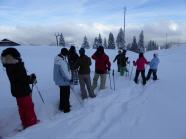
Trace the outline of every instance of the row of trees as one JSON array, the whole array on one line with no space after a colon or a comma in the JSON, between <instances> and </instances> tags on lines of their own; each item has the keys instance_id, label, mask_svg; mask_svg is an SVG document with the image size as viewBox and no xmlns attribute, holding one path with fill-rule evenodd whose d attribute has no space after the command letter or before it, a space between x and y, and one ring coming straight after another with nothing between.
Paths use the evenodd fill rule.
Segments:
<instances>
[{"instance_id":1,"label":"row of trees","mask_svg":"<svg viewBox=\"0 0 186 139\"><path fill-rule=\"evenodd\" d=\"M113 33L109 32L108 42L106 38L102 39L101 34L98 35L98 37L95 37L92 48L96 49L97 47L102 46L106 49L115 49L117 47L119 49L126 49L130 50L134 52L140 53L141 52L145 52L144 38L144 34L142 30L139 35L139 39L137 42L136 36L133 37L133 41L126 46L125 43L124 37L124 33L122 29L121 27L117 36L116 41L115 40ZM146 50L148 51L153 50L157 50L158 48L158 46L156 42L152 40L147 44ZM82 48L86 48L87 49L91 48L91 47L88 40L86 36L85 36L83 40L83 42L81 46ZM59 36L59 45L61 46L65 46L65 42L62 32Z\"/></svg>"},{"instance_id":2,"label":"row of trees","mask_svg":"<svg viewBox=\"0 0 186 139\"><path fill-rule=\"evenodd\" d=\"M158 44L154 41L152 40L151 39L145 47L144 40L144 35L142 30L140 34L139 33L139 38L138 43L135 35L133 38L133 40L131 44L130 42L127 46L127 49L137 53L141 53L140 52L144 53L145 51L158 50L159 48Z\"/></svg>"},{"instance_id":3,"label":"row of trees","mask_svg":"<svg viewBox=\"0 0 186 139\"><path fill-rule=\"evenodd\" d=\"M125 48L124 35L124 33L122 29L120 29L120 30L117 37L116 41L115 43L115 39L113 33L110 32L108 40L108 42L106 38L104 38L104 41L102 38L100 33L98 37L95 37L94 42L92 47L95 49L100 46L104 46L104 48L109 49L115 49L117 45L117 48ZM66 45L65 40L62 33L61 34L57 33L59 34L55 34L57 43L57 46L64 46ZM91 47L86 36L85 36L83 40L83 42L81 46L81 47L86 48L87 48L87 49Z\"/></svg>"},{"instance_id":4,"label":"row of trees","mask_svg":"<svg viewBox=\"0 0 186 139\"><path fill-rule=\"evenodd\" d=\"M108 42L106 38L102 39L101 35L100 33L98 37L95 37L93 44L93 48L95 49L100 46L102 46L106 49L115 49L116 47L120 49L123 48L125 48L124 33L122 29L120 29L116 39L116 43L115 40L113 33L110 32L109 35ZM88 42L87 38L85 35L82 46L80 47L86 48L90 48L90 46Z\"/></svg>"},{"instance_id":5,"label":"row of trees","mask_svg":"<svg viewBox=\"0 0 186 139\"><path fill-rule=\"evenodd\" d=\"M151 40L150 40L147 46L146 51L157 50L159 49L159 46L158 45L155 41Z\"/></svg>"},{"instance_id":6,"label":"row of trees","mask_svg":"<svg viewBox=\"0 0 186 139\"><path fill-rule=\"evenodd\" d=\"M93 44L93 48L95 49L100 46L102 46L106 49L115 49L116 48L114 36L111 32L109 35L108 43L106 38L105 37L103 41L100 33L98 37L95 37ZM87 38L85 35L82 46L80 47L86 48L90 48L90 46L88 42Z\"/></svg>"},{"instance_id":7,"label":"row of trees","mask_svg":"<svg viewBox=\"0 0 186 139\"><path fill-rule=\"evenodd\" d=\"M144 52L145 51L144 42L144 37L143 32L142 30L139 36L139 40L138 43L135 35L133 38L132 44L128 44L127 48L132 51L134 52L141 53L139 52Z\"/></svg>"}]
</instances>

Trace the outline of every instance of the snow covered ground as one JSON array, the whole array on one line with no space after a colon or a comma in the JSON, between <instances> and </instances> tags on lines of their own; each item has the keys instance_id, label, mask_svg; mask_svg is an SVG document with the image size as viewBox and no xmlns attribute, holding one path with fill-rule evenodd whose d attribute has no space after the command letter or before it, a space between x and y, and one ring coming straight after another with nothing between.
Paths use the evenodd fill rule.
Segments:
<instances>
[{"instance_id":1,"label":"snow covered ground","mask_svg":"<svg viewBox=\"0 0 186 139\"><path fill-rule=\"evenodd\" d=\"M186 75L186 47L175 48L168 50L158 51L161 62L159 66L158 75L160 80L155 82L150 80L144 88L141 84L137 85L127 77L120 77L117 72L115 77L116 85L116 90L111 90L109 86L109 80L107 80L107 89L100 91L96 90L97 97L94 99L86 99L83 103L79 103L77 96L80 93L79 86L75 86L74 93L71 93L71 97L72 111L67 114L58 111L59 92L59 88L54 84L52 75L54 58L60 50L60 48L54 47L39 47L31 46L25 47L17 47L20 52L25 63L28 73L36 72L38 79L38 86L45 100L45 104L42 104L36 89L34 89L33 98L35 105L36 113L41 122L38 124L18 133L16 133L15 129L20 127L20 122L15 99L11 96L8 79L2 65L0 65L0 134L3 138L24 139L186 139L186 87L185 83ZM109 56L112 62L117 51L113 50L107 50L106 52ZM138 57L136 54L130 52L126 52L130 59L132 61ZM153 52L149 52L144 55L149 60L151 60ZM87 54L89 55L93 54L94 50L88 50ZM93 77L94 65L93 63L91 75ZM116 69L116 63L112 65L112 69ZM135 69L132 73L134 78ZM0 53L3 49L5 48L0 48ZM130 65L130 72L132 68ZM147 74L148 66L146 72Z\"/></svg>"}]
</instances>

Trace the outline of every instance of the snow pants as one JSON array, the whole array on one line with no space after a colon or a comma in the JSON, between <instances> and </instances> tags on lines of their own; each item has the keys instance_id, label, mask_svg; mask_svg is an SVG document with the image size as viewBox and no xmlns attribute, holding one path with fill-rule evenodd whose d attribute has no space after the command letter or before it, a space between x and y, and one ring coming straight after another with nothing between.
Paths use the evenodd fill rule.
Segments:
<instances>
[{"instance_id":1,"label":"snow pants","mask_svg":"<svg viewBox=\"0 0 186 139\"><path fill-rule=\"evenodd\" d=\"M31 96L24 96L26 97L16 98L16 99L18 107L20 118L22 122L23 127L26 128L33 125L37 123L37 119L34 109L34 104L33 104Z\"/></svg>"},{"instance_id":2,"label":"snow pants","mask_svg":"<svg viewBox=\"0 0 186 139\"><path fill-rule=\"evenodd\" d=\"M126 67L122 67L121 65L120 70L120 76L124 76L124 75L126 71Z\"/></svg>"},{"instance_id":3,"label":"snow pants","mask_svg":"<svg viewBox=\"0 0 186 139\"><path fill-rule=\"evenodd\" d=\"M100 89L105 89L106 79L107 74L99 74L95 73L93 80L93 85L92 86L93 90L97 87L97 83L100 76Z\"/></svg>"},{"instance_id":4,"label":"snow pants","mask_svg":"<svg viewBox=\"0 0 186 139\"><path fill-rule=\"evenodd\" d=\"M86 88L87 88L89 96L93 98L94 96L95 98L95 95L91 85L91 81L90 76L89 74L82 74L84 75L80 74L79 73L79 78L81 93L82 99L88 98L87 97L87 93Z\"/></svg>"},{"instance_id":5,"label":"snow pants","mask_svg":"<svg viewBox=\"0 0 186 139\"><path fill-rule=\"evenodd\" d=\"M148 82L149 78L150 80L151 74L153 74L153 80L157 80L157 70L151 69L149 69L146 79Z\"/></svg>"},{"instance_id":6,"label":"snow pants","mask_svg":"<svg viewBox=\"0 0 186 139\"><path fill-rule=\"evenodd\" d=\"M69 103L70 95L70 86L60 86L60 97L59 110L64 112L67 113L65 112L70 112L70 101Z\"/></svg>"},{"instance_id":7,"label":"snow pants","mask_svg":"<svg viewBox=\"0 0 186 139\"><path fill-rule=\"evenodd\" d=\"M145 85L146 84L145 71L146 70L136 70L135 78L134 79L135 83L138 83L138 77L141 72L142 79L143 81L143 85Z\"/></svg>"},{"instance_id":8,"label":"snow pants","mask_svg":"<svg viewBox=\"0 0 186 139\"><path fill-rule=\"evenodd\" d=\"M120 68L121 68L120 64L117 63L118 71L119 72L120 72Z\"/></svg>"}]
</instances>

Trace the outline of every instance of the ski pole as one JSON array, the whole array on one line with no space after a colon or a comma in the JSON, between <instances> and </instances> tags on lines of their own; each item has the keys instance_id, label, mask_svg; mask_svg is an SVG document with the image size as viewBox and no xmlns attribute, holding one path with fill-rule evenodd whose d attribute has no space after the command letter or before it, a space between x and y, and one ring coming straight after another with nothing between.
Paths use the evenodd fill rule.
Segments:
<instances>
[{"instance_id":1,"label":"ski pole","mask_svg":"<svg viewBox=\"0 0 186 139\"><path fill-rule=\"evenodd\" d=\"M132 77L133 68L134 66L132 64L132 67L130 75L130 81Z\"/></svg>"},{"instance_id":2,"label":"ski pole","mask_svg":"<svg viewBox=\"0 0 186 139\"><path fill-rule=\"evenodd\" d=\"M115 76L114 72L114 68L112 74L113 78L114 90L115 92L115 78L114 74Z\"/></svg>"},{"instance_id":3,"label":"ski pole","mask_svg":"<svg viewBox=\"0 0 186 139\"><path fill-rule=\"evenodd\" d=\"M128 64L129 66L127 70L128 70L128 75L127 75L129 78L129 71L131 66L130 65L130 61Z\"/></svg>"},{"instance_id":4,"label":"ski pole","mask_svg":"<svg viewBox=\"0 0 186 139\"><path fill-rule=\"evenodd\" d=\"M30 93L31 97L32 97L34 86L33 82L32 84L31 89L31 95Z\"/></svg>"},{"instance_id":5,"label":"ski pole","mask_svg":"<svg viewBox=\"0 0 186 139\"><path fill-rule=\"evenodd\" d=\"M109 70L108 74L109 74L110 85L110 89L112 89L111 81L110 72Z\"/></svg>"},{"instance_id":6,"label":"ski pole","mask_svg":"<svg viewBox=\"0 0 186 139\"><path fill-rule=\"evenodd\" d=\"M33 89L34 85L32 83L31 92L33 92Z\"/></svg>"},{"instance_id":7,"label":"ski pole","mask_svg":"<svg viewBox=\"0 0 186 139\"><path fill-rule=\"evenodd\" d=\"M43 103L44 104L45 104L44 100L38 87L37 84L35 84L37 91Z\"/></svg>"},{"instance_id":8,"label":"ski pole","mask_svg":"<svg viewBox=\"0 0 186 139\"><path fill-rule=\"evenodd\" d=\"M129 70L128 66L126 66L125 71L126 74L124 75L127 77L129 77L129 73L128 68Z\"/></svg>"}]
</instances>

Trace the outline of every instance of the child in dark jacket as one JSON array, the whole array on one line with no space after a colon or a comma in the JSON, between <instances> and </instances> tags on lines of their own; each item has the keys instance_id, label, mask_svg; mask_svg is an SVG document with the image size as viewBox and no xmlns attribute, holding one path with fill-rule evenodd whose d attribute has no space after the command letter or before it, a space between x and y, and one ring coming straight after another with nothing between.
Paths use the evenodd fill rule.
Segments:
<instances>
[{"instance_id":1,"label":"child in dark jacket","mask_svg":"<svg viewBox=\"0 0 186 139\"><path fill-rule=\"evenodd\" d=\"M32 76L28 76L25 69L24 64L22 61L20 53L14 48L7 48L2 52L1 57L2 63L6 70L7 75L10 81L12 97L13 95L16 99L19 111L20 118L22 122L23 128L26 128L37 123L37 118L34 109L34 105L32 101L31 94L31 89L29 85L30 84L31 84L34 82L35 78L32 78L33 74Z\"/></svg>"},{"instance_id":2,"label":"child in dark jacket","mask_svg":"<svg viewBox=\"0 0 186 139\"><path fill-rule=\"evenodd\" d=\"M120 49L118 52L118 54L113 61L114 63L117 59L118 72L120 72L120 75L123 76L124 76L125 72L126 70L127 72L127 66L126 68L128 61L128 57L126 57L126 51L123 51L123 53Z\"/></svg>"},{"instance_id":3,"label":"child in dark jacket","mask_svg":"<svg viewBox=\"0 0 186 139\"><path fill-rule=\"evenodd\" d=\"M117 55L116 56L113 61L113 64L116 60L117 62L118 72L120 72L120 68L122 55L122 51L120 50L119 50Z\"/></svg>"},{"instance_id":4,"label":"child in dark jacket","mask_svg":"<svg viewBox=\"0 0 186 139\"><path fill-rule=\"evenodd\" d=\"M140 52L139 57L136 61L133 61L133 65L138 67L136 69L135 79L134 77L134 81L137 85L138 81L138 77L141 72L142 79L143 81L143 85L147 84L146 83L145 70L145 64L149 64L149 63L145 58L142 52L141 54Z\"/></svg>"}]
</instances>

